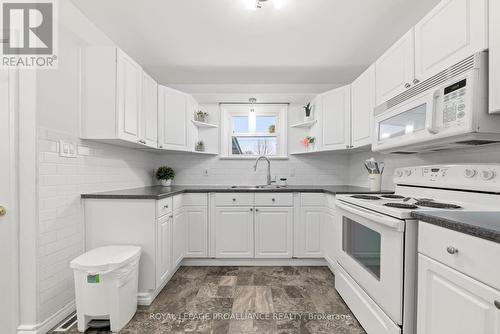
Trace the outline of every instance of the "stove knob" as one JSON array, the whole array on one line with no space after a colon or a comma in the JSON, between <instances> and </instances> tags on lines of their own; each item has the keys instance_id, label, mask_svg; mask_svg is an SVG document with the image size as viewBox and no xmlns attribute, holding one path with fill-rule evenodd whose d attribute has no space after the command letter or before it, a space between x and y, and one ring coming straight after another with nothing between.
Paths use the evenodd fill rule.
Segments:
<instances>
[{"instance_id":1,"label":"stove knob","mask_svg":"<svg viewBox=\"0 0 500 334\"><path fill-rule=\"evenodd\" d=\"M481 178L486 181L492 180L496 175L494 171L490 170L483 170L481 174Z\"/></svg>"},{"instance_id":2,"label":"stove knob","mask_svg":"<svg viewBox=\"0 0 500 334\"><path fill-rule=\"evenodd\" d=\"M396 176L398 177L402 177L403 176L403 172L401 170L397 170L395 173Z\"/></svg>"},{"instance_id":3,"label":"stove knob","mask_svg":"<svg viewBox=\"0 0 500 334\"><path fill-rule=\"evenodd\" d=\"M408 177L412 175L412 170L410 169L408 169L404 171L406 177L407 176Z\"/></svg>"},{"instance_id":4,"label":"stove knob","mask_svg":"<svg viewBox=\"0 0 500 334\"><path fill-rule=\"evenodd\" d=\"M467 168L467 170L466 168L464 174L466 178L472 178L477 175L477 170L475 169L471 169Z\"/></svg>"}]
</instances>

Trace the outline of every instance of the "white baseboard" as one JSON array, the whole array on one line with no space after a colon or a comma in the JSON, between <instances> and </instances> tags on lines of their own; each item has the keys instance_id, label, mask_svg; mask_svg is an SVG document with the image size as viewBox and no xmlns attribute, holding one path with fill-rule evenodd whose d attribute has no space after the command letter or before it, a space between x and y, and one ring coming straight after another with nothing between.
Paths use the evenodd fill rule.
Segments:
<instances>
[{"instance_id":1,"label":"white baseboard","mask_svg":"<svg viewBox=\"0 0 500 334\"><path fill-rule=\"evenodd\" d=\"M61 309L48 318L43 321L43 322L35 324L22 324L18 326L17 330L17 334L44 334L48 332L54 328L72 313L76 310L75 301L73 300Z\"/></svg>"},{"instance_id":2,"label":"white baseboard","mask_svg":"<svg viewBox=\"0 0 500 334\"><path fill-rule=\"evenodd\" d=\"M151 304L163 289L180 267L180 265L178 265L167 277L156 290L150 293L138 293L137 299L137 303L138 305L147 306L151 305Z\"/></svg>"},{"instance_id":3,"label":"white baseboard","mask_svg":"<svg viewBox=\"0 0 500 334\"><path fill-rule=\"evenodd\" d=\"M322 258L318 258L316 259L312 258L310 259L184 259L181 264L183 266L327 266L327 262Z\"/></svg>"}]
</instances>

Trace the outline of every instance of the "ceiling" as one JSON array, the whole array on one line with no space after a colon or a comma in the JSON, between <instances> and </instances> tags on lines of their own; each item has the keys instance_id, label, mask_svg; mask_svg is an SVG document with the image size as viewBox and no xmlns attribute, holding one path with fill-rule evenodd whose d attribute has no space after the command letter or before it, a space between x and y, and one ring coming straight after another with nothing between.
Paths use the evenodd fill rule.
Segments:
<instances>
[{"instance_id":1,"label":"ceiling","mask_svg":"<svg viewBox=\"0 0 500 334\"><path fill-rule=\"evenodd\" d=\"M118 45L135 59L154 77L162 84L341 84L350 82L431 9L440 0L282 0L285 6L277 11L269 2L261 9L254 11L247 10L242 0L73 0L77 7Z\"/></svg>"}]
</instances>

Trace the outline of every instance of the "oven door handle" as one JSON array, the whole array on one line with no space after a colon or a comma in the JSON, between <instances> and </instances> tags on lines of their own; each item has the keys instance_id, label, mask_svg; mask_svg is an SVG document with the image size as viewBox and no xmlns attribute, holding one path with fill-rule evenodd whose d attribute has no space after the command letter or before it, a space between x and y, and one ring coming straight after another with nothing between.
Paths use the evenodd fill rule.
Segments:
<instances>
[{"instance_id":1,"label":"oven door handle","mask_svg":"<svg viewBox=\"0 0 500 334\"><path fill-rule=\"evenodd\" d=\"M336 200L336 206L340 209L357 215L375 222L379 224L394 230L398 232L404 232L405 228L404 222L401 220L384 215L380 214L376 212L343 202Z\"/></svg>"}]
</instances>

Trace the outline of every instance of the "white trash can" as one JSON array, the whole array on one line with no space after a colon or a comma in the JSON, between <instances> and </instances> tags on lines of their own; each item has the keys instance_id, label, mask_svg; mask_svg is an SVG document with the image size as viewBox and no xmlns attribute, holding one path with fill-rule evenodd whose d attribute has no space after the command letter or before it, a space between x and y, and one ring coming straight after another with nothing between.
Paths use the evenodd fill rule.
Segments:
<instances>
[{"instance_id":1,"label":"white trash can","mask_svg":"<svg viewBox=\"0 0 500 334\"><path fill-rule=\"evenodd\" d=\"M141 248L136 246L107 246L94 249L72 260L70 266L74 271L78 330L83 333L89 326L90 320L102 320L109 319L111 332L116 332L121 330L133 317L137 309L138 269Z\"/></svg>"}]
</instances>

